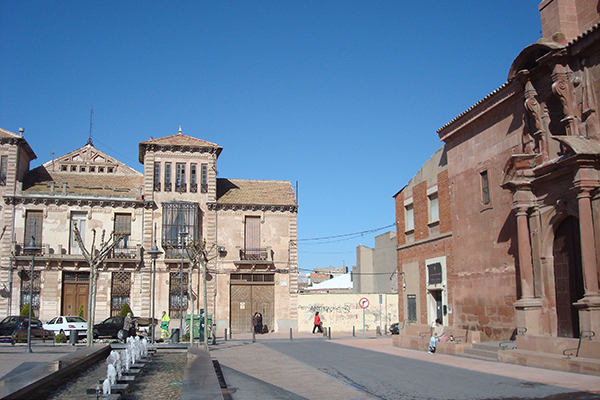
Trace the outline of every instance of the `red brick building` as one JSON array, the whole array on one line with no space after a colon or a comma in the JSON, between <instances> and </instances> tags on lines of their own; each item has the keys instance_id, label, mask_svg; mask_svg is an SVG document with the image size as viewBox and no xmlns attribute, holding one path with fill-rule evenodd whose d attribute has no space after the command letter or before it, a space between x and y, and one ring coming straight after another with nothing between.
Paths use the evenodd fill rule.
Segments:
<instances>
[{"instance_id":1,"label":"red brick building","mask_svg":"<svg viewBox=\"0 0 600 400\"><path fill-rule=\"evenodd\" d=\"M509 361L556 367L557 360L534 361L529 352L561 355L564 350L577 349L578 363L565 362L565 369L600 372L598 363L584 363L581 358L600 359L600 303L599 280L600 240L600 124L597 100L600 96L600 4L597 0L545 0L539 4L543 38L523 50L512 63L506 83L440 129L438 133L445 146L447 165L439 171L424 167L431 173L418 175L396 196L399 274L405 275L407 291L416 291L416 319L407 303L407 294L400 295L400 321L425 324L442 315L445 325L477 331L483 340L505 340L516 337L518 352L506 352L501 355ZM438 237L432 234L431 220L426 218L429 191L435 179L437 183L440 218ZM449 192L448 220L442 214L442 190ZM444 259L440 273L428 267L437 259ZM438 307L431 308L432 296ZM432 284L431 273L438 283Z\"/></svg>"}]
</instances>

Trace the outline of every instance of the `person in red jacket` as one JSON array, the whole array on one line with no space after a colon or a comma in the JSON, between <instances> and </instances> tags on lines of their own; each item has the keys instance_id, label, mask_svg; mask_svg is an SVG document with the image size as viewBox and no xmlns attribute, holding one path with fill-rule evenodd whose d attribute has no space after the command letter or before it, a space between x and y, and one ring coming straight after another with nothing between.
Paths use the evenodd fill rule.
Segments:
<instances>
[{"instance_id":1,"label":"person in red jacket","mask_svg":"<svg viewBox=\"0 0 600 400\"><path fill-rule=\"evenodd\" d=\"M322 333L323 331L321 325L321 320L319 316L319 312L316 312L314 319L314 325L312 333L314 334L316 329L318 329L319 333Z\"/></svg>"}]
</instances>

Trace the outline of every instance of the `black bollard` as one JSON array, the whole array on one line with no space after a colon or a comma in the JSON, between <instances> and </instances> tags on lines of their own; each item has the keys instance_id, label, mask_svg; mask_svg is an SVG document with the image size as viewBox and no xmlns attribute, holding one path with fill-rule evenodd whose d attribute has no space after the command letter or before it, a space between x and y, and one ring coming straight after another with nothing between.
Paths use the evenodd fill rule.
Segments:
<instances>
[{"instance_id":1,"label":"black bollard","mask_svg":"<svg viewBox=\"0 0 600 400\"><path fill-rule=\"evenodd\" d=\"M331 329L329 326L328 331L328 339L331 340Z\"/></svg>"},{"instance_id":2,"label":"black bollard","mask_svg":"<svg viewBox=\"0 0 600 400\"><path fill-rule=\"evenodd\" d=\"M253 328L252 335L252 343L255 343L255 331Z\"/></svg>"},{"instance_id":3,"label":"black bollard","mask_svg":"<svg viewBox=\"0 0 600 400\"><path fill-rule=\"evenodd\" d=\"M355 337L355 326L353 326L352 336Z\"/></svg>"},{"instance_id":4,"label":"black bollard","mask_svg":"<svg viewBox=\"0 0 600 400\"><path fill-rule=\"evenodd\" d=\"M228 338L227 337L228 331L226 327L224 330L224 339L226 342Z\"/></svg>"},{"instance_id":5,"label":"black bollard","mask_svg":"<svg viewBox=\"0 0 600 400\"><path fill-rule=\"evenodd\" d=\"M290 340L293 341L293 337L292 328L290 328Z\"/></svg>"}]
</instances>

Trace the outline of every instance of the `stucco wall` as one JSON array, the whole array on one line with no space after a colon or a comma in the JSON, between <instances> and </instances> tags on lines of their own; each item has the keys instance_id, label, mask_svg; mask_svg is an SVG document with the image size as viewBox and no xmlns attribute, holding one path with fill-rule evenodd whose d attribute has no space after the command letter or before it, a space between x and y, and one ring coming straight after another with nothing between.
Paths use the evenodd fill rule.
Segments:
<instances>
[{"instance_id":1,"label":"stucco wall","mask_svg":"<svg viewBox=\"0 0 600 400\"><path fill-rule=\"evenodd\" d=\"M369 299L370 305L364 312L366 330L373 333L379 325L382 330L393 323L398 322L398 299L397 294L393 293L382 294L382 303L380 308L379 298L380 294L335 294L331 293L315 294L298 294L298 332L310 332L313 328L314 315L318 311L324 327L331 328L332 332L352 332L354 326L357 333L363 330L363 310L359 305L359 300L363 297Z\"/></svg>"}]
</instances>

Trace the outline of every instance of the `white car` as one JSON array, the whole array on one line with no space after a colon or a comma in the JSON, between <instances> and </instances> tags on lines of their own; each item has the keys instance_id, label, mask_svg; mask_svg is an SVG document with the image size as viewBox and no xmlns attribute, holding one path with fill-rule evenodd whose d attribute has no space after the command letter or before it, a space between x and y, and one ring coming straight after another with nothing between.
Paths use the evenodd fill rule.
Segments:
<instances>
[{"instance_id":1,"label":"white car","mask_svg":"<svg viewBox=\"0 0 600 400\"><path fill-rule=\"evenodd\" d=\"M44 328L48 330L54 331L55 334L62 333L69 337L71 330L77 330L78 336L87 336L87 323L85 319L81 317L77 316L58 316L49 321L48 323L44 324Z\"/></svg>"}]
</instances>

